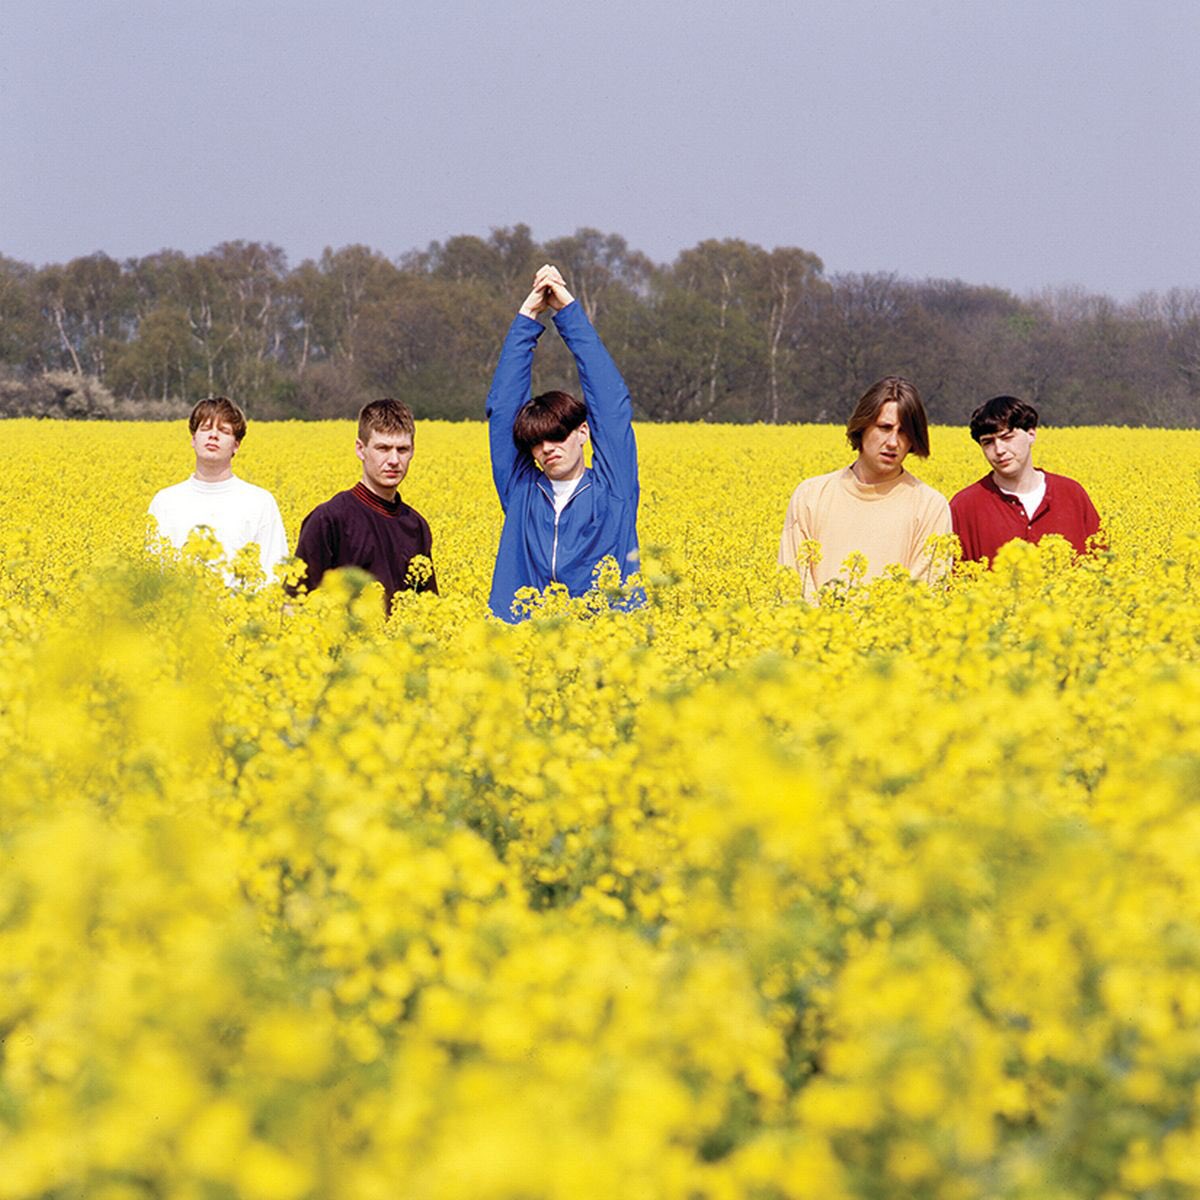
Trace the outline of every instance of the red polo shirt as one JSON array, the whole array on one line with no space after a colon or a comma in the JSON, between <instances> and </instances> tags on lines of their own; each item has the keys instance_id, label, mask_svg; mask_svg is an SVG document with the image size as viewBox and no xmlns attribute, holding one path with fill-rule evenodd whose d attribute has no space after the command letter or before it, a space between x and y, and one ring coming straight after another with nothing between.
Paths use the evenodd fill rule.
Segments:
<instances>
[{"instance_id":1,"label":"red polo shirt","mask_svg":"<svg viewBox=\"0 0 1200 1200\"><path fill-rule=\"evenodd\" d=\"M1083 487L1068 477L1043 472L1046 483L1046 493L1031 519L1017 496L1002 492L989 474L956 494L950 502L954 533L960 538L964 560L993 560L999 547L1016 538L1036 543L1046 534L1059 534L1068 540L1079 554L1084 552L1087 539L1098 531L1100 522L1098 513Z\"/></svg>"}]
</instances>

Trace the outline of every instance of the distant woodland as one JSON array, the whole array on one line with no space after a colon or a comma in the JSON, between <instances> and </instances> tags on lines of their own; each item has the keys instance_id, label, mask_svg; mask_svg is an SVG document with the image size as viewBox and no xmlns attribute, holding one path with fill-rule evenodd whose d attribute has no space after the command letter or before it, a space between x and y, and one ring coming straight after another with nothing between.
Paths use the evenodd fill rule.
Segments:
<instances>
[{"instance_id":1,"label":"distant woodland","mask_svg":"<svg viewBox=\"0 0 1200 1200\"><path fill-rule=\"evenodd\" d=\"M235 240L194 258L172 250L121 262L101 253L39 268L0 256L0 414L94 418L177 417L206 394L228 394L257 419L350 417L365 400L388 395L404 400L423 418L479 418L500 341L540 262L557 263L625 373L640 420L756 422L840 421L865 387L884 373L902 373L917 382L935 422L962 423L975 403L1004 391L1032 400L1048 424L1132 424L1195 427L1200 413L1200 288L1146 294L1129 304L1074 289L1021 298L1005 290L946 280L913 281L890 274L826 274L819 256L798 247L767 249L738 240L706 240L662 266L628 245L621 236L588 229L539 244L521 224L483 237L461 235L394 260L363 245L347 246L291 267L278 246ZM571 363L552 332L540 344L534 388L575 387Z\"/></svg>"}]
</instances>

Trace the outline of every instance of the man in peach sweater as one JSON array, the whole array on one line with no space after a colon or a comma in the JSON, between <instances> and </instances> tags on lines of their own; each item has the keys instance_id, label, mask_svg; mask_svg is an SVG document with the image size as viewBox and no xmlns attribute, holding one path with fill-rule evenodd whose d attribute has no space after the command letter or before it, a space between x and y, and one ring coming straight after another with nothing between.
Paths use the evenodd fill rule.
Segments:
<instances>
[{"instance_id":1,"label":"man in peach sweater","mask_svg":"<svg viewBox=\"0 0 1200 1200\"><path fill-rule=\"evenodd\" d=\"M805 597L811 600L828 581L845 576L842 567L849 555L860 552L866 559L865 580L880 575L888 565L899 564L915 578L930 581L938 567L927 546L929 536L953 531L949 506L942 495L903 469L904 460L911 451L920 457L929 456L928 420L918 390L909 380L890 375L873 384L860 399L847 423L847 438L858 457L847 468L801 481L790 500L780 543L779 563L801 573ZM820 543L819 559L810 553L809 542Z\"/></svg>"}]
</instances>

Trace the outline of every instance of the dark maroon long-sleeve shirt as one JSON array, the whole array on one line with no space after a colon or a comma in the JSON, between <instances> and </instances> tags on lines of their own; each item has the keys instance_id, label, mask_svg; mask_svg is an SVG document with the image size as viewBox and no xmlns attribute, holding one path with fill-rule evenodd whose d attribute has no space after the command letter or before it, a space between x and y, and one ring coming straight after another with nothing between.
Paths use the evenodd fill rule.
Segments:
<instances>
[{"instance_id":1,"label":"dark maroon long-sleeve shirt","mask_svg":"<svg viewBox=\"0 0 1200 1200\"><path fill-rule=\"evenodd\" d=\"M306 564L306 574L302 581L310 591L316 588L327 571L340 567L355 566L364 569L383 584L386 604L390 606L394 593L406 588L437 593L436 579L431 573L427 580L415 584L407 578L410 561L419 554L431 559L431 533L427 520L398 497L390 505L359 482L352 489L341 492L313 509L302 522L296 553Z\"/></svg>"}]
</instances>

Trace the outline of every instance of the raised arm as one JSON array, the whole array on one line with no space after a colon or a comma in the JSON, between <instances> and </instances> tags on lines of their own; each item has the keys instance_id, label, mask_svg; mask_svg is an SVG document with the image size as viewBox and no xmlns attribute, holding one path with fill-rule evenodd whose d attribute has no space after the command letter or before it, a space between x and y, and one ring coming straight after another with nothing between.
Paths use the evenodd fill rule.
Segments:
<instances>
[{"instance_id":1,"label":"raised arm","mask_svg":"<svg viewBox=\"0 0 1200 1200\"><path fill-rule=\"evenodd\" d=\"M513 320L503 343L486 404L493 478L502 507L506 508L511 483L521 469L534 470L532 459L518 449L513 440L513 425L517 412L530 397L533 356L537 341L545 329L535 318L546 306L544 291L536 285Z\"/></svg>"},{"instance_id":2,"label":"raised arm","mask_svg":"<svg viewBox=\"0 0 1200 1200\"><path fill-rule=\"evenodd\" d=\"M588 414L588 425L593 448L593 466L604 478L615 495L636 496L639 488L636 443L632 428L632 401L627 387L618 369L584 311L567 290L556 268L545 266L536 278L544 284L547 303L556 310L553 322L574 357Z\"/></svg>"}]
</instances>

